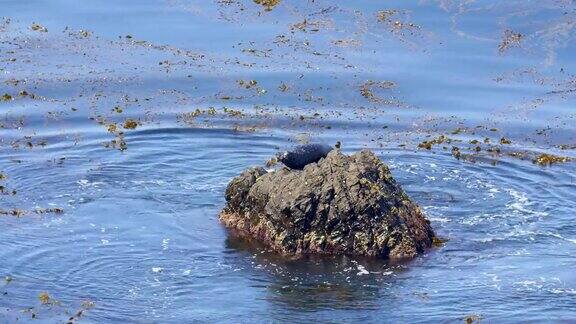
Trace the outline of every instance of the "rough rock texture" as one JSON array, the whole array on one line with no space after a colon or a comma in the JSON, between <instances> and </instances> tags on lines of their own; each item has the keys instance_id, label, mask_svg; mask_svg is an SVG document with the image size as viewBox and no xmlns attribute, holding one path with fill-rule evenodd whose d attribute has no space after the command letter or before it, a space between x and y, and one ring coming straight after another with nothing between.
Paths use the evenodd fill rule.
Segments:
<instances>
[{"instance_id":1,"label":"rough rock texture","mask_svg":"<svg viewBox=\"0 0 576 324\"><path fill-rule=\"evenodd\" d=\"M262 167L249 168L231 181L226 190L226 206L220 215L220 220L238 235L255 239L284 254L295 255L312 253L361 255L388 258L412 258L432 245L434 233L419 207L413 203L393 178L388 168L372 152L364 150L348 157L338 150L333 150L321 161L307 165L303 170L283 169L268 173Z\"/></svg>"}]
</instances>

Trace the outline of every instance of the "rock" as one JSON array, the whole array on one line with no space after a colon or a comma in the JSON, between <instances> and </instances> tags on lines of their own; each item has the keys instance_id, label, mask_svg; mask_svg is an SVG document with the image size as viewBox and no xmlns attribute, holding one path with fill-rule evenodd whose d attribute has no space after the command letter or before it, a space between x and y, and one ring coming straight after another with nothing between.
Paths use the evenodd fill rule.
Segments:
<instances>
[{"instance_id":1,"label":"rock","mask_svg":"<svg viewBox=\"0 0 576 324\"><path fill-rule=\"evenodd\" d=\"M306 165L303 170L290 170L285 168L269 173L261 167L247 169L231 181L226 190L226 205L220 215L221 222L239 236L257 240L283 254L297 256L305 254L338 254L357 255L396 259L411 258L431 247L435 233L418 206L413 203L393 178L388 168L371 151L364 150L348 157L337 150L333 150L319 162Z\"/></svg>"}]
</instances>

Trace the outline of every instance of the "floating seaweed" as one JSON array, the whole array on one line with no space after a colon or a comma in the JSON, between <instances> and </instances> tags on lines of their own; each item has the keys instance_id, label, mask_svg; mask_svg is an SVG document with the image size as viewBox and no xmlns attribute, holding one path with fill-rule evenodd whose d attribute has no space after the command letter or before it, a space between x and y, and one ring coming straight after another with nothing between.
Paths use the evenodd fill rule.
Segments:
<instances>
[{"instance_id":1,"label":"floating seaweed","mask_svg":"<svg viewBox=\"0 0 576 324\"><path fill-rule=\"evenodd\" d=\"M48 32L48 29L45 27L37 23L33 23L30 28L32 29L30 30L41 32Z\"/></svg>"},{"instance_id":2,"label":"floating seaweed","mask_svg":"<svg viewBox=\"0 0 576 324\"><path fill-rule=\"evenodd\" d=\"M124 137L124 133L123 132L120 132L116 133L116 138L108 142L105 142L104 145L107 148L113 148L122 151L126 150L128 147Z\"/></svg>"},{"instance_id":3,"label":"floating seaweed","mask_svg":"<svg viewBox=\"0 0 576 324\"><path fill-rule=\"evenodd\" d=\"M354 39L338 39L332 41L332 44L338 47L345 47L343 48L350 47L358 47L362 45L362 43L360 40Z\"/></svg>"},{"instance_id":4,"label":"floating seaweed","mask_svg":"<svg viewBox=\"0 0 576 324\"><path fill-rule=\"evenodd\" d=\"M52 298L48 293L49 292L41 292L38 297L39 300L42 305L47 305L52 306L59 305L60 303L60 302Z\"/></svg>"},{"instance_id":5,"label":"floating seaweed","mask_svg":"<svg viewBox=\"0 0 576 324\"><path fill-rule=\"evenodd\" d=\"M33 211L37 214L42 214L51 213L60 214L64 213L64 210L61 208L38 208Z\"/></svg>"},{"instance_id":6,"label":"floating seaweed","mask_svg":"<svg viewBox=\"0 0 576 324\"><path fill-rule=\"evenodd\" d=\"M280 0L253 0L255 3L265 7L265 9L266 11L270 11L282 1Z\"/></svg>"},{"instance_id":7,"label":"floating seaweed","mask_svg":"<svg viewBox=\"0 0 576 324\"><path fill-rule=\"evenodd\" d=\"M395 83L391 81L378 81L370 80L360 85L360 92L362 96L370 101L375 102L383 102L387 101L387 100L378 96L374 94L374 89L378 89L387 90L392 89L396 87Z\"/></svg>"},{"instance_id":8,"label":"floating seaweed","mask_svg":"<svg viewBox=\"0 0 576 324\"><path fill-rule=\"evenodd\" d=\"M505 30L501 42L498 47L498 49L500 54L504 54L506 52L511 48L520 47L520 43L523 38L523 34L517 33L511 30Z\"/></svg>"},{"instance_id":9,"label":"floating seaweed","mask_svg":"<svg viewBox=\"0 0 576 324\"><path fill-rule=\"evenodd\" d=\"M427 150L431 150L434 145L438 145L440 144L447 143L448 144L453 142L454 141L450 138L449 138L444 135L441 135L436 138L428 141L424 141L419 144L418 145L419 148L422 148Z\"/></svg>"},{"instance_id":10,"label":"floating seaweed","mask_svg":"<svg viewBox=\"0 0 576 324\"><path fill-rule=\"evenodd\" d=\"M247 80L249 81L243 80L238 80L237 82L239 86L244 88L246 89L250 89L256 87L258 83L256 80Z\"/></svg>"},{"instance_id":11,"label":"floating seaweed","mask_svg":"<svg viewBox=\"0 0 576 324\"><path fill-rule=\"evenodd\" d=\"M378 22L385 25L390 33L396 36L399 40L403 42L407 42L409 37L419 34L422 28L418 25L410 21L410 17L408 12L403 10L389 9L381 10L376 13L376 17Z\"/></svg>"},{"instance_id":12,"label":"floating seaweed","mask_svg":"<svg viewBox=\"0 0 576 324\"><path fill-rule=\"evenodd\" d=\"M553 164L559 163L563 163L568 162L572 160L571 158L553 155L544 153L537 156L533 161L533 163L542 166L549 166Z\"/></svg>"},{"instance_id":13,"label":"floating seaweed","mask_svg":"<svg viewBox=\"0 0 576 324\"><path fill-rule=\"evenodd\" d=\"M0 215L11 216L20 217L26 213L25 211L18 209L4 210L0 209Z\"/></svg>"},{"instance_id":14,"label":"floating seaweed","mask_svg":"<svg viewBox=\"0 0 576 324\"><path fill-rule=\"evenodd\" d=\"M445 243L449 241L447 238L437 237L439 236L435 236L432 238L432 242L433 246L437 247L441 247L445 245Z\"/></svg>"},{"instance_id":15,"label":"floating seaweed","mask_svg":"<svg viewBox=\"0 0 576 324\"><path fill-rule=\"evenodd\" d=\"M131 119L127 119L124 123L123 127L126 129L136 129L138 125L138 122L135 120Z\"/></svg>"}]
</instances>

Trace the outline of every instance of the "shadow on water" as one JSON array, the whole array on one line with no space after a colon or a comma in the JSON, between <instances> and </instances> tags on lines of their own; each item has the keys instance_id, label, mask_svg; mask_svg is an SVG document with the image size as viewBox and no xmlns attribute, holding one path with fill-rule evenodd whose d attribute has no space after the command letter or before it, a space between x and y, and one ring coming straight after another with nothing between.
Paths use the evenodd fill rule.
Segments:
<instances>
[{"instance_id":1,"label":"shadow on water","mask_svg":"<svg viewBox=\"0 0 576 324\"><path fill-rule=\"evenodd\" d=\"M325 310L376 310L382 307L379 300L384 298L390 302L395 298L385 289L397 283L397 277L407 270L408 262L394 262L373 258L345 256L321 256L309 255L297 258L279 255L256 241L240 237L231 231L227 231L228 235L225 246L232 255L229 262L239 262L246 275L252 278L254 286L261 286L266 289L267 293L266 299L281 309L287 307L291 309L307 312L315 312ZM250 266L245 266L248 261Z\"/></svg>"}]
</instances>

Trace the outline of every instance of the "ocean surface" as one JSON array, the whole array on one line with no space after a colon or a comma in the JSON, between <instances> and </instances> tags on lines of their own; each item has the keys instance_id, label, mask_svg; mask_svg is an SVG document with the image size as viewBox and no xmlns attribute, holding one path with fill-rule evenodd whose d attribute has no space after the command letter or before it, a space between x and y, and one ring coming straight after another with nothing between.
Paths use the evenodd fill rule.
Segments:
<instances>
[{"instance_id":1,"label":"ocean surface","mask_svg":"<svg viewBox=\"0 0 576 324\"><path fill-rule=\"evenodd\" d=\"M559 0L295 1L283 0L91 0L1 0L0 22L0 323L168 323L215 322L246 323L279 322L521 322L576 321L576 0ZM349 257L310 257L296 260L281 258L265 248L233 238L218 221L227 183L245 168L263 164L277 153L298 143L339 141L345 154L371 148L383 160L412 199L421 205L437 234L448 242L407 263Z\"/></svg>"}]
</instances>

